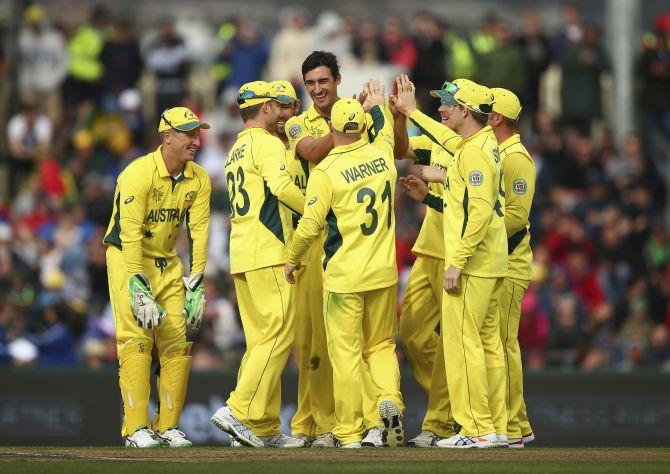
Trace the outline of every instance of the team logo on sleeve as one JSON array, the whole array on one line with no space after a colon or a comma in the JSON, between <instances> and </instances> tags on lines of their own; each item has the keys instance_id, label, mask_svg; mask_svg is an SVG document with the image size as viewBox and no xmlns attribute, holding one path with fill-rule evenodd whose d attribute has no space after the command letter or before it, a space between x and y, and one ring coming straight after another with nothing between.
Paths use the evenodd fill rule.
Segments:
<instances>
[{"instance_id":1,"label":"team logo on sleeve","mask_svg":"<svg viewBox=\"0 0 670 474\"><path fill-rule=\"evenodd\" d=\"M295 124L289 127L288 133L291 139L295 139L299 137L302 133L302 130L300 126L301 125Z\"/></svg>"},{"instance_id":2,"label":"team logo on sleeve","mask_svg":"<svg viewBox=\"0 0 670 474\"><path fill-rule=\"evenodd\" d=\"M522 195L526 193L527 189L527 184L525 180L523 179L518 179L513 182L513 192L518 195Z\"/></svg>"},{"instance_id":3,"label":"team logo on sleeve","mask_svg":"<svg viewBox=\"0 0 670 474\"><path fill-rule=\"evenodd\" d=\"M482 184L483 180L483 176L482 172L477 170L474 170L470 172L469 177L469 184L472 186L479 186Z\"/></svg>"},{"instance_id":4,"label":"team logo on sleeve","mask_svg":"<svg viewBox=\"0 0 670 474\"><path fill-rule=\"evenodd\" d=\"M131 197L126 198L124 202L126 205L131 203L134 199L134 196L129 196Z\"/></svg>"},{"instance_id":5,"label":"team logo on sleeve","mask_svg":"<svg viewBox=\"0 0 670 474\"><path fill-rule=\"evenodd\" d=\"M317 202L317 198L316 197L312 197L308 202L308 206L310 206L316 203Z\"/></svg>"}]
</instances>

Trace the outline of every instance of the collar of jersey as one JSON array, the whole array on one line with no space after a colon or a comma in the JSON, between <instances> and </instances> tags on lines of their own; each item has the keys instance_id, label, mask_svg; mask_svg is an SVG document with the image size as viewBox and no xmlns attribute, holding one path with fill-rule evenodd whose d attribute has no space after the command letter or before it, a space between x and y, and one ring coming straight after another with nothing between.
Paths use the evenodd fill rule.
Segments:
<instances>
[{"instance_id":1,"label":"collar of jersey","mask_svg":"<svg viewBox=\"0 0 670 474\"><path fill-rule=\"evenodd\" d=\"M327 121L328 121L325 116L321 115L316 109L314 104L312 104L308 110L307 113L307 117L310 121L314 121L319 119L323 119Z\"/></svg>"},{"instance_id":2,"label":"collar of jersey","mask_svg":"<svg viewBox=\"0 0 670 474\"><path fill-rule=\"evenodd\" d=\"M154 162L157 169L160 177L171 177L171 176L165 164L162 154L162 145L160 145L154 153L153 156ZM184 178L192 178L193 174L192 172L191 163L187 162L184 168L183 173Z\"/></svg>"},{"instance_id":3,"label":"collar of jersey","mask_svg":"<svg viewBox=\"0 0 670 474\"><path fill-rule=\"evenodd\" d=\"M471 141L480 136L486 133L492 132L492 131L491 127L487 125L472 135L464 139L458 144L457 148L461 148L463 147Z\"/></svg>"},{"instance_id":4,"label":"collar of jersey","mask_svg":"<svg viewBox=\"0 0 670 474\"><path fill-rule=\"evenodd\" d=\"M343 145L339 146L333 148L329 154L330 155L338 154L347 152L362 147L368 143L362 136L361 139L357 141L347 145Z\"/></svg>"},{"instance_id":5,"label":"collar of jersey","mask_svg":"<svg viewBox=\"0 0 670 474\"><path fill-rule=\"evenodd\" d=\"M501 144L499 146L499 151L502 151L507 148L515 144L520 143L520 135L518 134L514 134L506 140Z\"/></svg>"}]
</instances>

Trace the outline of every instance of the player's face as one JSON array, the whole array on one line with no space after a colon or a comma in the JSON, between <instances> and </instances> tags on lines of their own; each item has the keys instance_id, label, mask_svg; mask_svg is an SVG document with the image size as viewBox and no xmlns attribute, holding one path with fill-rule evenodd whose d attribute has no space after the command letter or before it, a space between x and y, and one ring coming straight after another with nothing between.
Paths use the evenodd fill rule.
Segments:
<instances>
[{"instance_id":1,"label":"player's face","mask_svg":"<svg viewBox=\"0 0 670 474\"><path fill-rule=\"evenodd\" d=\"M276 123L277 129L276 134L283 136L285 135L285 129L286 121L295 115L296 109L296 104L280 104L278 119Z\"/></svg>"},{"instance_id":2,"label":"player's face","mask_svg":"<svg viewBox=\"0 0 670 474\"><path fill-rule=\"evenodd\" d=\"M450 123L451 117L456 107L443 104L438 108L441 118L441 123L449 128L453 129L453 127Z\"/></svg>"},{"instance_id":3,"label":"player's face","mask_svg":"<svg viewBox=\"0 0 670 474\"><path fill-rule=\"evenodd\" d=\"M169 138L164 142L170 149L182 162L193 161L196 153L200 145L200 128L196 128L190 131L184 132L172 129Z\"/></svg>"},{"instance_id":4,"label":"player's face","mask_svg":"<svg viewBox=\"0 0 670 474\"><path fill-rule=\"evenodd\" d=\"M329 109L334 104L338 97L337 92L337 87L340 83L341 79L338 75L337 79L333 77L329 68L325 66L320 66L307 72L304 77L305 85L308 92L316 107L321 110Z\"/></svg>"},{"instance_id":5,"label":"player's face","mask_svg":"<svg viewBox=\"0 0 670 474\"><path fill-rule=\"evenodd\" d=\"M272 133L276 131L280 113L281 107L279 103L273 100L269 100L263 104L266 116L266 129Z\"/></svg>"}]
</instances>

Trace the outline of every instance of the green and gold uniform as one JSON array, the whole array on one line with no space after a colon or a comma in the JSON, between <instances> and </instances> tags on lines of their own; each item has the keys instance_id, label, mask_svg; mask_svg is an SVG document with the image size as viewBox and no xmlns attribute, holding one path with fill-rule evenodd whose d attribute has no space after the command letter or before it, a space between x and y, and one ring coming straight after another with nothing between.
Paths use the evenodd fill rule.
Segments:
<instances>
[{"instance_id":1,"label":"green and gold uniform","mask_svg":"<svg viewBox=\"0 0 670 474\"><path fill-rule=\"evenodd\" d=\"M523 381L521 355L517 337L521 312L521 302L531 278L532 254L530 246L529 217L535 189L535 168L532 158L521 142L519 134L515 134L499 145L502 162L505 197L505 223L508 240L508 271L501 290L498 309L499 313L501 337L503 342L508 373L508 379L506 388L508 413L508 432L510 439L517 439L532 432L525 410L525 404L523 398Z\"/></svg>"},{"instance_id":2,"label":"green and gold uniform","mask_svg":"<svg viewBox=\"0 0 670 474\"><path fill-rule=\"evenodd\" d=\"M190 366L190 342L186 341L184 317L181 312L184 306L183 266L174 248L182 226L186 227L190 245L190 273L204 272L208 234L210 194L211 190L209 177L202 167L189 161L178 178L170 176L162 156L162 146L156 150L131 162L118 177L114 200L114 209L104 240L111 302L115 321L120 384L124 405L123 435L131 435L139 428L151 426L148 415L149 385L152 348L156 343L161 369L159 384L160 412L154 423L154 429L159 432L178 426L180 414L184 402ZM151 284L154 297L167 313L161 325L151 330L140 328L132 315L128 284L130 277L137 273L144 273Z\"/></svg>"},{"instance_id":3,"label":"green and gold uniform","mask_svg":"<svg viewBox=\"0 0 670 474\"><path fill-rule=\"evenodd\" d=\"M304 197L287 171L284 146L280 140L262 128L247 128L238 134L237 140L229 152L225 167L225 175L231 206L230 261L247 347L239 369L237 385L226 403L238 419L251 428L256 436L271 436L279 433L280 377L293 345L293 315L289 310L291 290L283 275L283 267L287 258L287 239L292 230L291 210L299 212L304 205Z\"/></svg>"},{"instance_id":4,"label":"green and gold uniform","mask_svg":"<svg viewBox=\"0 0 670 474\"><path fill-rule=\"evenodd\" d=\"M364 431L364 397L361 388L365 380L365 369L362 365L367 364L370 378L378 390L378 400L391 400L402 410L402 399L399 389L399 368L395 353L397 277L395 254L395 219L393 211L393 195L397 174L394 163L392 129L379 107L373 107L371 112L375 120L384 121L373 146L363 138L351 144L334 148L312 172L308 184L305 210L296 231L289 255L289 264L297 264L323 230L327 229L323 259L324 313L329 355L333 369L336 424L332 434L343 444L361 441Z\"/></svg>"},{"instance_id":5,"label":"green and gold uniform","mask_svg":"<svg viewBox=\"0 0 670 474\"><path fill-rule=\"evenodd\" d=\"M505 402L505 363L499 330L498 299L503 280L507 273L507 243L504 220L504 194L500 192L502 175L501 162L495 136L488 126L459 142L444 184L444 227L445 267L453 266L462 269L459 292L455 294L443 293L442 306L442 326L448 387L454 419L462 426L461 434L470 437L507 433L507 416Z\"/></svg>"}]
</instances>

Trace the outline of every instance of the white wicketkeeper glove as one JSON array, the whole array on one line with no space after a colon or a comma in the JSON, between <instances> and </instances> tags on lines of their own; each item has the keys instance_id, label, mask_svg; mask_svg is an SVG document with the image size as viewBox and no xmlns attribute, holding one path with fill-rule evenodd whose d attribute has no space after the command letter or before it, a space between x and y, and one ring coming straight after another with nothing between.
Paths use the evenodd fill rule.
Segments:
<instances>
[{"instance_id":1,"label":"white wicketkeeper glove","mask_svg":"<svg viewBox=\"0 0 670 474\"><path fill-rule=\"evenodd\" d=\"M204 293L205 289L204 280L204 274L197 272L188 277L184 277L183 279L186 290L184 309L182 311L188 325L198 330L200 326L206 305L206 301Z\"/></svg>"},{"instance_id":2,"label":"white wicketkeeper glove","mask_svg":"<svg viewBox=\"0 0 670 474\"><path fill-rule=\"evenodd\" d=\"M152 292L151 286L146 276L141 272L130 277L129 284L129 289L131 300L131 309L134 317L140 327L147 329L151 329L160 325L166 314L165 310L156 302Z\"/></svg>"}]
</instances>

